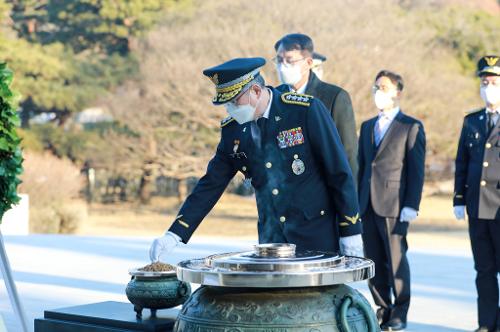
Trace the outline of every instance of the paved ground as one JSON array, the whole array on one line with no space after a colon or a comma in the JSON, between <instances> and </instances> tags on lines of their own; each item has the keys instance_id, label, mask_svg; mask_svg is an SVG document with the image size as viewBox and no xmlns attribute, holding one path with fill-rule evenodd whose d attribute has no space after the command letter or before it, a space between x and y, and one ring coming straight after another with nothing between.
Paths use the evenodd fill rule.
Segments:
<instances>
[{"instance_id":1,"label":"paved ground","mask_svg":"<svg viewBox=\"0 0 500 332\"><path fill-rule=\"evenodd\" d=\"M5 240L9 257L20 294L30 321L37 317L42 317L44 309L63 307L109 300L127 301L123 291L129 279L128 268L142 266L148 263L147 251L152 238L93 237L41 235L29 236L6 236ZM467 236L465 232L455 237L462 238L459 242L446 234L427 237L416 237L413 245L410 237L410 261L412 269L412 303L410 311L408 331L456 332L474 330L476 320L476 298L473 265L469 247L463 239ZM248 249L254 242L246 240L195 237L190 244L179 248L171 258L172 262L197 257L202 257L214 253ZM2 281L0 285L0 314L9 332L20 331L12 313L6 292ZM365 283L359 283L352 286L361 290L366 297L371 300ZM0 318L0 332L3 330ZM448 242L455 244L447 246Z\"/></svg>"}]
</instances>

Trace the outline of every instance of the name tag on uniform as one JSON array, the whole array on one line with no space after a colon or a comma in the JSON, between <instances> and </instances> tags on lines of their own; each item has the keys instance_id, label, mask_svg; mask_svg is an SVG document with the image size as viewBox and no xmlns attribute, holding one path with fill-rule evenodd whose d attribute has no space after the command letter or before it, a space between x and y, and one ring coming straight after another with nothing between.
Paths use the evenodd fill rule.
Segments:
<instances>
[{"instance_id":1,"label":"name tag on uniform","mask_svg":"<svg viewBox=\"0 0 500 332\"><path fill-rule=\"evenodd\" d=\"M295 128L283 131L280 132L277 137L279 147L282 149L299 145L304 143L304 138L301 127L296 127L298 128Z\"/></svg>"}]
</instances>

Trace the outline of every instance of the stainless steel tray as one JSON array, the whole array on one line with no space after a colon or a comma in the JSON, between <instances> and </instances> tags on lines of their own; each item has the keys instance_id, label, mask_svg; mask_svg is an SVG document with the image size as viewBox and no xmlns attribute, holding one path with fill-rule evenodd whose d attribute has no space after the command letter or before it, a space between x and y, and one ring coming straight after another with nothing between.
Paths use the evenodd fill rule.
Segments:
<instances>
[{"instance_id":1,"label":"stainless steel tray","mask_svg":"<svg viewBox=\"0 0 500 332\"><path fill-rule=\"evenodd\" d=\"M212 255L205 258L188 260L179 263L177 269L178 280L212 286L262 288L307 287L341 284L370 279L374 274L374 264L371 260L357 257L341 256L335 253L309 251L295 252L295 247L288 244L267 244L263 245L257 245L253 251Z\"/></svg>"}]
</instances>

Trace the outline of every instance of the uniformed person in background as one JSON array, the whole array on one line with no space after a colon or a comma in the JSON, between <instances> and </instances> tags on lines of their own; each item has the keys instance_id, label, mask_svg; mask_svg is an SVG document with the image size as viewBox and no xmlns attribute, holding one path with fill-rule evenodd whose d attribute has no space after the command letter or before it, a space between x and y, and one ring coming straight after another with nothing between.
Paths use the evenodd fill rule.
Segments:
<instances>
[{"instance_id":1,"label":"uniformed person in background","mask_svg":"<svg viewBox=\"0 0 500 332\"><path fill-rule=\"evenodd\" d=\"M224 105L230 116L221 122L221 139L214 157L209 163L206 173L199 181L193 191L187 198L167 233L153 242L150 251L151 261L158 261L162 255L169 252L180 242L187 243L195 230L216 203L235 174L240 171L251 183L255 190L258 212L258 227L259 243L295 243L298 250L336 251L340 249L343 254L358 256L363 254L360 220L354 180L335 126L328 111L320 101L310 96L289 92L283 94L271 87L266 87L259 70L265 63L264 58L238 58L203 71L216 86L216 94L213 100L214 105ZM340 239L335 236L334 229L339 222ZM342 219L336 220L335 215L341 215Z\"/></svg>"},{"instance_id":2,"label":"uniformed person in background","mask_svg":"<svg viewBox=\"0 0 500 332\"><path fill-rule=\"evenodd\" d=\"M323 63L327 60L326 56L316 52L313 52L313 62L311 67L311 71L316 75L319 80L323 79L324 72Z\"/></svg>"},{"instance_id":3,"label":"uniformed person in background","mask_svg":"<svg viewBox=\"0 0 500 332\"><path fill-rule=\"evenodd\" d=\"M480 79L480 94L485 103L485 107L471 112L465 117L458 146L455 175L455 189L453 202L456 219L464 219L467 212L469 223L469 232L475 265L476 273L476 284L478 295L478 319L479 327L476 331L484 332L495 331L500 331L499 289L497 275L500 270L500 119L500 58L496 56L485 56L479 60L477 73Z\"/></svg>"},{"instance_id":4,"label":"uniformed person in background","mask_svg":"<svg viewBox=\"0 0 500 332\"><path fill-rule=\"evenodd\" d=\"M324 82L315 74L313 69L315 60L314 46L312 40L309 36L302 34L295 33L286 35L276 42L274 46L276 52L275 63L279 78L283 85L276 88L282 92L293 91L299 93L304 93L313 96L323 102L334 121L339 133L341 141L345 149L350 166L355 179L357 179L358 166L357 155L358 151L355 118L349 93L340 87L335 85ZM322 57L316 53L316 62Z\"/></svg>"}]
</instances>

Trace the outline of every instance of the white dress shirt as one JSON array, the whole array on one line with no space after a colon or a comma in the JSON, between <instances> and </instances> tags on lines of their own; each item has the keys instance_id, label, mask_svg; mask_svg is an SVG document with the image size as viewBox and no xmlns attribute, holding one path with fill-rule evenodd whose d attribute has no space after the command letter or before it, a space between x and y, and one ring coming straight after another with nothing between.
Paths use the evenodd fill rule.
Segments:
<instances>
[{"instance_id":1,"label":"white dress shirt","mask_svg":"<svg viewBox=\"0 0 500 332\"><path fill-rule=\"evenodd\" d=\"M380 111L377 121L375 125L374 133L375 141L376 145L378 146L384 137L388 130L391 124L401 109L398 107L396 107L391 110L387 111Z\"/></svg>"},{"instance_id":2,"label":"white dress shirt","mask_svg":"<svg viewBox=\"0 0 500 332\"><path fill-rule=\"evenodd\" d=\"M289 87L290 92L294 92L300 94L305 94L305 92L307 88L307 81L305 84L298 89L296 90L292 89L294 88L290 86Z\"/></svg>"},{"instance_id":3,"label":"white dress shirt","mask_svg":"<svg viewBox=\"0 0 500 332\"><path fill-rule=\"evenodd\" d=\"M500 109L492 109L487 107L486 110L487 115L488 113L488 120L489 122L491 118L493 122L493 126L497 126L496 125L500 116Z\"/></svg>"}]
</instances>

